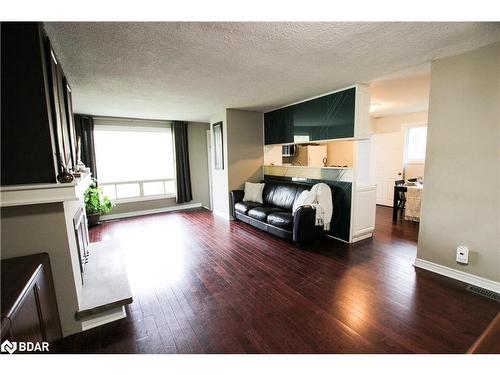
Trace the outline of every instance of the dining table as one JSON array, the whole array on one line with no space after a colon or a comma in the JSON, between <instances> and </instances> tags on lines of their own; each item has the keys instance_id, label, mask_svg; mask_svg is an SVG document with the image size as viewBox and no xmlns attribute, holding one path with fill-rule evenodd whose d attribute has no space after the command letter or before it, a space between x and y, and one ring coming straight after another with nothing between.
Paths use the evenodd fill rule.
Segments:
<instances>
[{"instance_id":1,"label":"dining table","mask_svg":"<svg viewBox=\"0 0 500 375\"><path fill-rule=\"evenodd\" d=\"M420 218L421 199L421 195L423 190L423 184L419 183L406 183L394 186L393 205L393 222L397 221L398 207L400 192L404 192L406 196L405 209L405 220L419 222Z\"/></svg>"}]
</instances>

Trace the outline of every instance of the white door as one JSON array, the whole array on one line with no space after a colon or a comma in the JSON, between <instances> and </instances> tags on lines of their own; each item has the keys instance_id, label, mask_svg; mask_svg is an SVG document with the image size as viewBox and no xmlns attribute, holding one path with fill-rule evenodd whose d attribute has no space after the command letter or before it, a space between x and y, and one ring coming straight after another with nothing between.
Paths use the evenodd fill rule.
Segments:
<instances>
[{"instance_id":1,"label":"white door","mask_svg":"<svg viewBox=\"0 0 500 375\"><path fill-rule=\"evenodd\" d=\"M404 148L403 135L401 132L393 132L391 133L377 133L372 136L372 140L374 147L375 167L375 172L377 188L376 200L376 204L393 207L394 181L403 179L403 152Z\"/></svg>"}]
</instances>

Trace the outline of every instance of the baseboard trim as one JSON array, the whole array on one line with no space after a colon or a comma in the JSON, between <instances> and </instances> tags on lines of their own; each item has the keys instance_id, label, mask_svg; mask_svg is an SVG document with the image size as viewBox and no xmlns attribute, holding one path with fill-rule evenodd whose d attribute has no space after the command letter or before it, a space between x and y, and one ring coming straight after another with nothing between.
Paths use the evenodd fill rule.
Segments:
<instances>
[{"instance_id":1,"label":"baseboard trim","mask_svg":"<svg viewBox=\"0 0 500 375\"><path fill-rule=\"evenodd\" d=\"M373 229L367 229L369 230L364 230L359 232L352 238L351 243L355 243L362 240L370 238L373 236Z\"/></svg>"},{"instance_id":2,"label":"baseboard trim","mask_svg":"<svg viewBox=\"0 0 500 375\"><path fill-rule=\"evenodd\" d=\"M416 258L413 266L423 269L451 278L461 281L465 283L481 287L500 294L500 283L495 281L483 278L472 274L457 270L432 262L418 258Z\"/></svg>"},{"instance_id":3,"label":"baseboard trim","mask_svg":"<svg viewBox=\"0 0 500 375\"><path fill-rule=\"evenodd\" d=\"M147 210L133 211L115 214L111 214L103 215L99 219L103 221L119 219L124 218L154 214L174 211L202 207L202 203L195 203L191 204L184 204L173 206Z\"/></svg>"}]
</instances>

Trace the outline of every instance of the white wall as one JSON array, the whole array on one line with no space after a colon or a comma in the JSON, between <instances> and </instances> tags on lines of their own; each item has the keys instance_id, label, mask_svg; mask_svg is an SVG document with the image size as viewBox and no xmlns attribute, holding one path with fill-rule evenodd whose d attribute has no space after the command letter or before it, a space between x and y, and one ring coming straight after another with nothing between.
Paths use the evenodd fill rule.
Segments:
<instances>
[{"instance_id":1,"label":"white wall","mask_svg":"<svg viewBox=\"0 0 500 375\"><path fill-rule=\"evenodd\" d=\"M500 87L500 42L480 49L456 56L438 60L432 63L431 76L431 87L425 176L417 257L438 264L498 282L500 278ZM462 244L469 246L471 252L469 266L461 265L455 262L456 246Z\"/></svg>"},{"instance_id":2,"label":"white wall","mask_svg":"<svg viewBox=\"0 0 500 375\"><path fill-rule=\"evenodd\" d=\"M81 331L81 323L75 320L75 312L79 310L79 297L82 287L77 253L75 248L69 243L68 236L75 236L71 222L77 208L83 202L77 201L65 202L69 207L65 217L64 203L54 203L23 206L3 207L1 221L1 258L4 259L44 252L49 254L56 296L63 336L67 336Z\"/></svg>"}]
</instances>

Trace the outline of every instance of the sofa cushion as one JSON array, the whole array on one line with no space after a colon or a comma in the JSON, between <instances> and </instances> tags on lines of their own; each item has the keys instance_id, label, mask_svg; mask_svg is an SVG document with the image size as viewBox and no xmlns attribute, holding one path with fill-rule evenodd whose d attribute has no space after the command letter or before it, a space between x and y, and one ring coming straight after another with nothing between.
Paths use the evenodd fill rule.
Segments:
<instances>
[{"instance_id":1,"label":"sofa cushion","mask_svg":"<svg viewBox=\"0 0 500 375\"><path fill-rule=\"evenodd\" d=\"M280 212L276 212L270 213L267 217L267 223L274 226L284 229L288 230L292 230L293 228L293 222L294 218L293 214L289 212L279 211Z\"/></svg>"},{"instance_id":2,"label":"sofa cushion","mask_svg":"<svg viewBox=\"0 0 500 375\"><path fill-rule=\"evenodd\" d=\"M248 211L247 215L255 219L260 221L267 222L267 216L271 213L279 211L283 211L277 208L273 207L260 206L262 207L257 207L253 208Z\"/></svg>"},{"instance_id":3,"label":"sofa cushion","mask_svg":"<svg viewBox=\"0 0 500 375\"><path fill-rule=\"evenodd\" d=\"M261 206L261 204L256 202L246 201L242 202L240 202L236 203L234 207L236 211L242 214L247 215L249 210L259 206Z\"/></svg>"},{"instance_id":4,"label":"sofa cushion","mask_svg":"<svg viewBox=\"0 0 500 375\"><path fill-rule=\"evenodd\" d=\"M257 183L245 182L244 193L243 201L248 201L252 202L263 203L262 196L263 191L265 184L263 183Z\"/></svg>"},{"instance_id":5,"label":"sofa cushion","mask_svg":"<svg viewBox=\"0 0 500 375\"><path fill-rule=\"evenodd\" d=\"M263 193L263 200L265 205L277 207L291 212L292 210L293 203L303 190L309 190L305 187L301 186L292 184L282 183L276 183L266 183Z\"/></svg>"}]
</instances>

